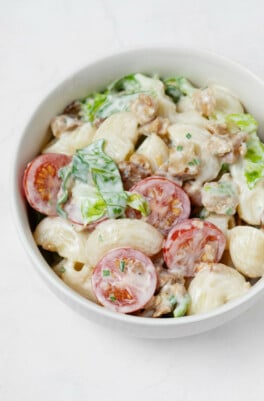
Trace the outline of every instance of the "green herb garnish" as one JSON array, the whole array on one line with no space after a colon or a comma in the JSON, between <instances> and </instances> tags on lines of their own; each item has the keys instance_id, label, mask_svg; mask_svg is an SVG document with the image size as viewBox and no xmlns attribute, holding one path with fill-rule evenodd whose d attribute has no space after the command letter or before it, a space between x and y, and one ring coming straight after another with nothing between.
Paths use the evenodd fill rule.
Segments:
<instances>
[{"instance_id":1,"label":"green herb garnish","mask_svg":"<svg viewBox=\"0 0 264 401\"><path fill-rule=\"evenodd\" d=\"M120 260L120 264L119 267L121 272L124 272L125 268L125 261L124 260Z\"/></svg>"},{"instance_id":2,"label":"green herb garnish","mask_svg":"<svg viewBox=\"0 0 264 401\"><path fill-rule=\"evenodd\" d=\"M188 165L191 166L199 165L200 163L199 159L193 159L192 161L188 162Z\"/></svg>"},{"instance_id":3,"label":"green herb garnish","mask_svg":"<svg viewBox=\"0 0 264 401\"><path fill-rule=\"evenodd\" d=\"M191 139L192 137L193 136L189 133L187 133L186 136L187 139Z\"/></svg>"},{"instance_id":4,"label":"green herb garnish","mask_svg":"<svg viewBox=\"0 0 264 401\"><path fill-rule=\"evenodd\" d=\"M228 208L225 213L226 215L230 215L228 216L235 214L232 212L234 212L232 208Z\"/></svg>"}]
</instances>

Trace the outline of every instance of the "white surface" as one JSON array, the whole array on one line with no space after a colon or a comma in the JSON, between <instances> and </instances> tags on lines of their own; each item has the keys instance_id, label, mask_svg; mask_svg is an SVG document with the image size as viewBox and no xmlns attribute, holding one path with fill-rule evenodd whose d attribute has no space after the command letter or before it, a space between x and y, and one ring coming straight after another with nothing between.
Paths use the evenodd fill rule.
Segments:
<instances>
[{"instance_id":1,"label":"white surface","mask_svg":"<svg viewBox=\"0 0 264 401\"><path fill-rule=\"evenodd\" d=\"M177 1L110 0L100 1L7 1L0 0L0 92L1 122L0 141L1 145L0 170L2 196L0 200L1 226L2 275L0 283L0 401L42 401L51 400L62 401L90 399L94 401L149 400L156 401L171 398L181 401L223 400L238 401L259 401L264 399L263 375L264 371L262 353L264 330L264 299L237 320L205 334L180 340L152 341L126 337L93 324L74 313L57 299L34 272L17 236L9 209L9 181L8 172L12 156L12 150L29 115L41 98L58 82L77 67L107 53L130 45L164 43L196 46L228 56L240 62L264 78L264 63L263 46L264 36L263 19L264 5L262 1Z\"/></svg>"}]
</instances>

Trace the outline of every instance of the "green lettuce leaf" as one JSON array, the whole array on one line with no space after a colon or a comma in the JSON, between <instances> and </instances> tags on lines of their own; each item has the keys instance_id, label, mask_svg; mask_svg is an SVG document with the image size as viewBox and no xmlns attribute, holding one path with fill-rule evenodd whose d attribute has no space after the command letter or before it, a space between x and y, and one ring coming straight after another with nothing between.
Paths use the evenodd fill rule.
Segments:
<instances>
[{"instance_id":1,"label":"green lettuce leaf","mask_svg":"<svg viewBox=\"0 0 264 401\"><path fill-rule=\"evenodd\" d=\"M70 165L60 169L59 175L62 180L60 194L57 204L57 211L62 217L67 217L63 207L69 198L70 189L74 182L85 184L85 192L82 186L81 203L81 211L84 222L87 224L104 216L111 218L124 217L126 207L129 206L139 211L146 217L149 211L147 202L143 196L138 194L134 194L124 191L122 180L118 168L113 160L103 150L105 139L100 139L85 148L78 150L72 159Z\"/></svg>"},{"instance_id":2,"label":"green lettuce leaf","mask_svg":"<svg viewBox=\"0 0 264 401\"><path fill-rule=\"evenodd\" d=\"M255 185L260 179L264 178L264 145L261 141L256 133L252 133L247 143L247 152L245 156L244 170L244 174L249 188L252 189Z\"/></svg>"},{"instance_id":3,"label":"green lettuce leaf","mask_svg":"<svg viewBox=\"0 0 264 401\"><path fill-rule=\"evenodd\" d=\"M185 315L189 306L191 302L191 299L189 294L187 293L183 295L172 296L170 300L170 301L173 306L175 305L175 309L173 311L173 315L176 319L176 317L181 317Z\"/></svg>"},{"instance_id":4,"label":"green lettuce leaf","mask_svg":"<svg viewBox=\"0 0 264 401\"><path fill-rule=\"evenodd\" d=\"M239 128L239 129L248 133L252 133L257 131L258 127L258 123L257 122L251 114L245 113L240 113L236 114L230 114L226 116L225 120L228 127L231 131L231 133L233 128Z\"/></svg>"},{"instance_id":5,"label":"green lettuce leaf","mask_svg":"<svg viewBox=\"0 0 264 401\"><path fill-rule=\"evenodd\" d=\"M179 102L180 97L184 95L191 96L193 96L192 95L196 89L186 78L180 76L178 77L169 78L164 80L163 81L165 88L165 93L172 98L175 103Z\"/></svg>"},{"instance_id":6,"label":"green lettuce leaf","mask_svg":"<svg viewBox=\"0 0 264 401\"><path fill-rule=\"evenodd\" d=\"M246 143L247 147L247 151L244 159L243 166L244 174L248 186L251 190L260 179L264 178L264 145L261 141L257 134L258 124L254 117L250 114L246 113L240 113L238 114L231 114L225 117L225 121L230 131L236 132L237 129L247 132L249 134L249 138Z\"/></svg>"},{"instance_id":7,"label":"green lettuce leaf","mask_svg":"<svg viewBox=\"0 0 264 401\"><path fill-rule=\"evenodd\" d=\"M77 151L77 154L81 159L88 166L92 176L93 181L107 206L108 216L111 218L115 218L123 215L126 207L127 196L123 189L123 185L119 171L115 163L103 150L105 140L101 139L82 149Z\"/></svg>"},{"instance_id":8,"label":"green lettuce leaf","mask_svg":"<svg viewBox=\"0 0 264 401\"><path fill-rule=\"evenodd\" d=\"M90 122L92 122L97 118L104 119L115 113L128 110L131 103L140 93L147 93L152 94L155 92L154 87L151 83L151 78L146 77L141 74L131 74L117 80L110 84L104 92L98 93L94 93L82 100L81 113L83 120Z\"/></svg>"},{"instance_id":9,"label":"green lettuce leaf","mask_svg":"<svg viewBox=\"0 0 264 401\"><path fill-rule=\"evenodd\" d=\"M148 203L142 195L136 193L126 192L128 196L127 199L127 205L136 210L140 211L143 216L148 216L150 212L149 204Z\"/></svg>"},{"instance_id":10,"label":"green lettuce leaf","mask_svg":"<svg viewBox=\"0 0 264 401\"><path fill-rule=\"evenodd\" d=\"M131 94L132 93L137 93L141 91L142 89L140 84L137 78L136 79L136 74L132 74L125 76L115 81L108 86L108 90L110 93L123 92Z\"/></svg>"}]
</instances>

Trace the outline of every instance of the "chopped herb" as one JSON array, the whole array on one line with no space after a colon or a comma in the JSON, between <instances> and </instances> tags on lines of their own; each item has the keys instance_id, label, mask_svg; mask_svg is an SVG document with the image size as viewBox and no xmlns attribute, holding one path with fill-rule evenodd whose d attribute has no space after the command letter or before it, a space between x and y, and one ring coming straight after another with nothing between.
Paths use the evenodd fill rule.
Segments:
<instances>
[{"instance_id":1,"label":"chopped herb","mask_svg":"<svg viewBox=\"0 0 264 401\"><path fill-rule=\"evenodd\" d=\"M103 238L101 234L100 233L98 237L99 241L99 242L103 242Z\"/></svg>"},{"instance_id":2,"label":"chopped herb","mask_svg":"<svg viewBox=\"0 0 264 401\"><path fill-rule=\"evenodd\" d=\"M229 171L229 164L225 163L224 162L221 166L221 168L220 173L223 174Z\"/></svg>"},{"instance_id":3,"label":"chopped herb","mask_svg":"<svg viewBox=\"0 0 264 401\"><path fill-rule=\"evenodd\" d=\"M59 273L65 273L66 270L64 266L60 267L59 271L61 272Z\"/></svg>"},{"instance_id":4,"label":"chopped herb","mask_svg":"<svg viewBox=\"0 0 264 401\"><path fill-rule=\"evenodd\" d=\"M228 208L225 213L225 214L230 216L231 215L233 214L233 209L232 208Z\"/></svg>"},{"instance_id":5,"label":"chopped herb","mask_svg":"<svg viewBox=\"0 0 264 401\"><path fill-rule=\"evenodd\" d=\"M110 301L115 302L116 301L116 297L112 294L111 293L109 297Z\"/></svg>"},{"instance_id":6,"label":"chopped herb","mask_svg":"<svg viewBox=\"0 0 264 401\"><path fill-rule=\"evenodd\" d=\"M209 214L209 213L206 208L204 208L200 211L199 216L199 217L202 221L203 220L210 215Z\"/></svg>"},{"instance_id":7,"label":"chopped herb","mask_svg":"<svg viewBox=\"0 0 264 401\"><path fill-rule=\"evenodd\" d=\"M180 296L178 297L177 301L177 305L173 312L174 317L180 317L185 315L189 306L191 302L191 299L188 293L184 294L186 295Z\"/></svg>"},{"instance_id":8,"label":"chopped herb","mask_svg":"<svg viewBox=\"0 0 264 401\"><path fill-rule=\"evenodd\" d=\"M189 133L187 133L186 136L187 139L191 139L192 137L193 136Z\"/></svg>"},{"instance_id":9,"label":"chopped herb","mask_svg":"<svg viewBox=\"0 0 264 401\"><path fill-rule=\"evenodd\" d=\"M173 99L176 104L182 95L192 96L195 90L195 88L190 81L183 77L179 76L178 77L174 77L163 80L165 88L165 93Z\"/></svg>"},{"instance_id":10,"label":"chopped herb","mask_svg":"<svg viewBox=\"0 0 264 401\"><path fill-rule=\"evenodd\" d=\"M199 159L194 159L188 163L189 166L193 166L201 164L200 163Z\"/></svg>"},{"instance_id":11,"label":"chopped herb","mask_svg":"<svg viewBox=\"0 0 264 401\"><path fill-rule=\"evenodd\" d=\"M175 296L173 295L172 294L169 298L169 301L172 306L175 306L177 302L177 300Z\"/></svg>"},{"instance_id":12,"label":"chopped herb","mask_svg":"<svg viewBox=\"0 0 264 401\"><path fill-rule=\"evenodd\" d=\"M110 272L107 268L107 270L103 270L103 275L104 277L109 276L110 276Z\"/></svg>"},{"instance_id":13,"label":"chopped herb","mask_svg":"<svg viewBox=\"0 0 264 401\"><path fill-rule=\"evenodd\" d=\"M209 185L205 184L203 188L206 192L208 192L213 188Z\"/></svg>"},{"instance_id":14,"label":"chopped herb","mask_svg":"<svg viewBox=\"0 0 264 401\"><path fill-rule=\"evenodd\" d=\"M182 145L178 145L176 149L178 150L176 151L182 151L183 150L183 146Z\"/></svg>"},{"instance_id":15,"label":"chopped herb","mask_svg":"<svg viewBox=\"0 0 264 401\"><path fill-rule=\"evenodd\" d=\"M123 272L124 272L125 268L125 261L124 260L120 260L120 271Z\"/></svg>"}]
</instances>

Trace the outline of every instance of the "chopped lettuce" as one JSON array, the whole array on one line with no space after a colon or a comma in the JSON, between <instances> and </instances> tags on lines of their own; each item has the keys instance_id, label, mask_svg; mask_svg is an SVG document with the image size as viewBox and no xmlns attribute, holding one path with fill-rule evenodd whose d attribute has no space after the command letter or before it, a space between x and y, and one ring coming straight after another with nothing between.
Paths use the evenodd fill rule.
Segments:
<instances>
[{"instance_id":1,"label":"chopped lettuce","mask_svg":"<svg viewBox=\"0 0 264 401\"><path fill-rule=\"evenodd\" d=\"M226 116L225 120L228 127L231 131L232 133L232 129L237 128L250 134L256 132L258 128L258 124L257 122L251 114L245 113L241 113L237 114L230 114Z\"/></svg>"},{"instance_id":2,"label":"chopped lettuce","mask_svg":"<svg viewBox=\"0 0 264 401\"><path fill-rule=\"evenodd\" d=\"M175 103L177 103L182 95L184 95L191 96L194 92L196 89L186 78L178 76L180 77L170 78L163 80L165 88L165 93L172 98Z\"/></svg>"},{"instance_id":3,"label":"chopped lettuce","mask_svg":"<svg viewBox=\"0 0 264 401\"><path fill-rule=\"evenodd\" d=\"M149 213L149 207L147 202L143 196L138 194L134 194L124 191L121 177L118 169L114 161L103 150L105 140L101 139L86 147L77 151L69 165L60 169L59 173L62 183L59 198L57 202L57 211L62 217L67 217L63 205L68 201L71 187L76 182L85 184L86 189L82 194L81 204L80 208L84 223L87 224L104 216L111 218L116 218L124 216L125 208L129 206L139 211L145 216Z\"/></svg>"},{"instance_id":4,"label":"chopped lettuce","mask_svg":"<svg viewBox=\"0 0 264 401\"><path fill-rule=\"evenodd\" d=\"M150 210L148 202L139 194L135 193L126 192L128 196L127 199L127 205L136 210L140 211L143 216L147 216L150 212Z\"/></svg>"},{"instance_id":5,"label":"chopped lettuce","mask_svg":"<svg viewBox=\"0 0 264 401\"><path fill-rule=\"evenodd\" d=\"M71 164L61 168L58 172L59 179L60 177L62 181L62 182L60 190L58 196L58 198L56 206L56 210L59 215L65 218L68 217L66 213L63 209L63 205L67 202L69 194L69 181L71 177L72 168Z\"/></svg>"},{"instance_id":6,"label":"chopped lettuce","mask_svg":"<svg viewBox=\"0 0 264 401\"><path fill-rule=\"evenodd\" d=\"M249 141L248 139L247 144L247 152L245 156L244 170L244 174L249 188L252 189L255 185L260 179L264 178L264 145L259 138L256 132L255 132L250 135Z\"/></svg>"},{"instance_id":7,"label":"chopped lettuce","mask_svg":"<svg viewBox=\"0 0 264 401\"><path fill-rule=\"evenodd\" d=\"M213 196L229 196L231 197L235 195L236 193L234 186L232 183L233 182L223 180L218 182L206 183L204 184L203 189L205 192L209 193Z\"/></svg>"},{"instance_id":8,"label":"chopped lettuce","mask_svg":"<svg viewBox=\"0 0 264 401\"><path fill-rule=\"evenodd\" d=\"M174 305L176 305L175 309L173 311L173 315L176 319L176 317L181 317L185 315L189 306L191 302L191 299L189 294L187 293L184 295L178 296L174 296L171 300Z\"/></svg>"},{"instance_id":9,"label":"chopped lettuce","mask_svg":"<svg viewBox=\"0 0 264 401\"><path fill-rule=\"evenodd\" d=\"M249 134L249 138L246 143L247 147L247 151L245 156L243 165L244 175L248 186L251 190L260 179L264 178L264 145L261 141L257 134L258 124L252 115L247 113L241 113L239 114L231 114L226 116L225 120L227 125L231 132L238 129L246 132Z\"/></svg>"},{"instance_id":10,"label":"chopped lettuce","mask_svg":"<svg viewBox=\"0 0 264 401\"><path fill-rule=\"evenodd\" d=\"M107 206L107 210L109 218L115 218L123 215L126 205L127 196L124 191L120 173L114 161L103 151L104 139L100 139L83 149L77 151L77 154L91 173L93 181L103 199Z\"/></svg>"},{"instance_id":11,"label":"chopped lettuce","mask_svg":"<svg viewBox=\"0 0 264 401\"><path fill-rule=\"evenodd\" d=\"M104 119L115 113L128 110L131 103L140 93L145 93L156 96L156 86L157 80L140 74L131 74L117 80L110 84L104 92L98 93L94 93L82 100L81 113L83 120L88 122L92 122L96 119Z\"/></svg>"},{"instance_id":12,"label":"chopped lettuce","mask_svg":"<svg viewBox=\"0 0 264 401\"><path fill-rule=\"evenodd\" d=\"M97 220L103 217L107 214L107 205L97 189L93 187L92 186L93 190L89 191L89 196L87 196L82 200L81 207L81 213L85 224L88 224Z\"/></svg>"},{"instance_id":13,"label":"chopped lettuce","mask_svg":"<svg viewBox=\"0 0 264 401\"><path fill-rule=\"evenodd\" d=\"M130 74L119 79L110 84L108 87L109 92L114 93L118 92L135 93L140 92L142 89L140 83L136 77L137 74Z\"/></svg>"}]
</instances>

